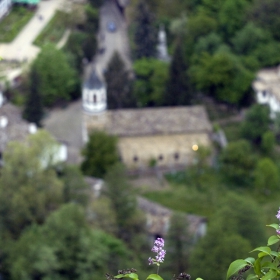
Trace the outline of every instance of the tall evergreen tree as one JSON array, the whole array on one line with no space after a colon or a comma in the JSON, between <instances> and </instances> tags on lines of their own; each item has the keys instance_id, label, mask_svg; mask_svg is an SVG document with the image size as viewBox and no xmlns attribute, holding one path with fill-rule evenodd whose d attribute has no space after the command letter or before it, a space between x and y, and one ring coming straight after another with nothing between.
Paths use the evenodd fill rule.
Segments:
<instances>
[{"instance_id":1,"label":"tall evergreen tree","mask_svg":"<svg viewBox=\"0 0 280 280\"><path fill-rule=\"evenodd\" d=\"M115 52L109 62L105 76L106 81L107 85L107 100L108 100L107 104L109 109L116 109L130 107L134 107L135 101L134 103L133 97L131 93L131 81L129 77L129 73L126 67L124 62L118 52Z\"/></svg>"},{"instance_id":2,"label":"tall evergreen tree","mask_svg":"<svg viewBox=\"0 0 280 280\"><path fill-rule=\"evenodd\" d=\"M43 115L43 102L41 94L39 91L40 87L40 79L38 74L36 70L35 69L31 69L30 78L30 83L29 92L27 96L26 102L23 114L23 117L30 122L34 122L37 126L41 126L41 122Z\"/></svg>"},{"instance_id":3,"label":"tall evergreen tree","mask_svg":"<svg viewBox=\"0 0 280 280\"><path fill-rule=\"evenodd\" d=\"M187 66L186 61L183 50L182 45L178 42L173 55L169 70L169 79L167 83L165 97L165 104L169 106L180 105L187 105L191 104L192 98L192 93L188 82L187 71Z\"/></svg>"},{"instance_id":4,"label":"tall evergreen tree","mask_svg":"<svg viewBox=\"0 0 280 280\"><path fill-rule=\"evenodd\" d=\"M140 59L144 57L154 57L156 54L157 35L156 30L154 24L154 18L149 9L147 5L142 0L138 5L137 10L138 12L135 19L136 23L136 27L134 39L135 45L135 58Z\"/></svg>"}]
</instances>

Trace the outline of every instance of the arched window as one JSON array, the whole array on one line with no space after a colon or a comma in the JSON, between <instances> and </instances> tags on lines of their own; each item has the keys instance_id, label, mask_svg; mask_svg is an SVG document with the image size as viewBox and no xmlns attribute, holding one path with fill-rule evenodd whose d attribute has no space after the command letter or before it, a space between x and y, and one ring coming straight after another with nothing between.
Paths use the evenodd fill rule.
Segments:
<instances>
[{"instance_id":1,"label":"arched window","mask_svg":"<svg viewBox=\"0 0 280 280\"><path fill-rule=\"evenodd\" d=\"M93 103L96 104L97 100L96 95L95 93L93 96Z\"/></svg>"}]
</instances>

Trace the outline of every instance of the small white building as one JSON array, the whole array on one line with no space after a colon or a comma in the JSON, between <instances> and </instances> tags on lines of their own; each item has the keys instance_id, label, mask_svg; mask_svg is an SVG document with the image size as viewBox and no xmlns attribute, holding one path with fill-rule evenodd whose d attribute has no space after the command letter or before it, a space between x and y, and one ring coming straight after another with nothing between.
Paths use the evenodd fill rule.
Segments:
<instances>
[{"instance_id":1,"label":"small white building","mask_svg":"<svg viewBox=\"0 0 280 280\"><path fill-rule=\"evenodd\" d=\"M0 0L0 20L8 13L12 5L12 0Z\"/></svg>"},{"instance_id":2,"label":"small white building","mask_svg":"<svg viewBox=\"0 0 280 280\"><path fill-rule=\"evenodd\" d=\"M269 106L271 114L271 118L274 118L276 113L280 112L280 68L278 65L278 67L266 69L263 69L258 72L256 78L253 82L252 86L255 92L256 96L256 101L260 104L266 104Z\"/></svg>"},{"instance_id":3,"label":"small white building","mask_svg":"<svg viewBox=\"0 0 280 280\"><path fill-rule=\"evenodd\" d=\"M97 75L97 73L93 70L88 78L83 85L82 94L83 108L86 113L93 114L98 114L104 112L107 108L107 102L106 87L105 85Z\"/></svg>"}]
</instances>

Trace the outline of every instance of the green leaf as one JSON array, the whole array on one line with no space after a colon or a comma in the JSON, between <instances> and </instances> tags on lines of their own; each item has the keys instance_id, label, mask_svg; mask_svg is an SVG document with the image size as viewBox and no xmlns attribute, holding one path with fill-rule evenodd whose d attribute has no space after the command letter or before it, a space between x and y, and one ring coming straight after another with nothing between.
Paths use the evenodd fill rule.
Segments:
<instances>
[{"instance_id":1,"label":"green leaf","mask_svg":"<svg viewBox=\"0 0 280 280\"><path fill-rule=\"evenodd\" d=\"M260 259L256 259L255 263L254 264L254 269L255 273L259 276L261 276L261 266Z\"/></svg>"},{"instance_id":2,"label":"green leaf","mask_svg":"<svg viewBox=\"0 0 280 280\"><path fill-rule=\"evenodd\" d=\"M279 229L279 224L271 224L266 226L271 227L275 229Z\"/></svg>"},{"instance_id":3,"label":"green leaf","mask_svg":"<svg viewBox=\"0 0 280 280\"><path fill-rule=\"evenodd\" d=\"M260 258L260 259L266 256L270 256L272 255L265 253L267 252L261 252L258 254L258 258Z\"/></svg>"},{"instance_id":4,"label":"green leaf","mask_svg":"<svg viewBox=\"0 0 280 280\"><path fill-rule=\"evenodd\" d=\"M279 253L275 251L271 251L271 255L274 256L278 258L279 257Z\"/></svg>"},{"instance_id":5,"label":"green leaf","mask_svg":"<svg viewBox=\"0 0 280 280\"><path fill-rule=\"evenodd\" d=\"M146 279L146 280L150 279L155 280L164 280L157 274L150 274Z\"/></svg>"},{"instance_id":6,"label":"green leaf","mask_svg":"<svg viewBox=\"0 0 280 280\"><path fill-rule=\"evenodd\" d=\"M255 261L255 259L251 257L249 257L244 260L249 264L253 265Z\"/></svg>"},{"instance_id":7,"label":"green leaf","mask_svg":"<svg viewBox=\"0 0 280 280\"><path fill-rule=\"evenodd\" d=\"M277 277L277 271L273 270L271 270L267 272L261 279L262 280L268 280L273 279L276 275Z\"/></svg>"},{"instance_id":8,"label":"green leaf","mask_svg":"<svg viewBox=\"0 0 280 280\"><path fill-rule=\"evenodd\" d=\"M201 278L196 278L196 280L204 280Z\"/></svg>"},{"instance_id":9,"label":"green leaf","mask_svg":"<svg viewBox=\"0 0 280 280\"><path fill-rule=\"evenodd\" d=\"M262 268L268 268L272 269L277 270L277 265L274 263L268 262L266 262L262 264Z\"/></svg>"},{"instance_id":10,"label":"green leaf","mask_svg":"<svg viewBox=\"0 0 280 280\"><path fill-rule=\"evenodd\" d=\"M270 255L271 251L271 248L270 247L262 246L264 247L260 247L256 248L250 252L258 251L266 253L268 255Z\"/></svg>"},{"instance_id":11,"label":"green leaf","mask_svg":"<svg viewBox=\"0 0 280 280\"><path fill-rule=\"evenodd\" d=\"M276 235L272 235L274 236L269 237L268 242L269 243L266 245L269 245L267 246L272 245L280 241L279 237Z\"/></svg>"},{"instance_id":12,"label":"green leaf","mask_svg":"<svg viewBox=\"0 0 280 280\"><path fill-rule=\"evenodd\" d=\"M236 273L241 269L245 267L247 265L248 265L246 261L242 259L238 259L240 260L236 260L230 264L229 269L228 267L227 275L226 279L227 279Z\"/></svg>"},{"instance_id":13,"label":"green leaf","mask_svg":"<svg viewBox=\"0 0 280 280\"><path fill-rule=\"evenodd\" d=\"M138 280L139 279L137 274L135 273L132 273L128 274L120 274L116 276L113 277L118 279L121 278L130 278L136 280Z\"/></svg>"},{"instance_id":14,"label":"green leaf","mask_svg":"<svg viewBox=\"0 0 280 280\"><path fill-rule=\"evenodd\" d=\"M250 274L249 274L246 279L247 280L251 280L259 278L258 277L258 275Z\"/></svg>"}]
</instances>

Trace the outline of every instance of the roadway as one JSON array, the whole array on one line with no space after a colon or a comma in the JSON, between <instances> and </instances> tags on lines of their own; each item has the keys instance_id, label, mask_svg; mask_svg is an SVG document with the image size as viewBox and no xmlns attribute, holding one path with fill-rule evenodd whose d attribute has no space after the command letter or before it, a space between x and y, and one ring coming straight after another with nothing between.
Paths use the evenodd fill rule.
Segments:
<instances>
[{"instance_id":1,"label":"roadway","mask_svg":"<svg viewBox=\"0 0 280 280\"><path fill-rule=\"evenodd\" d=\"M104 52L98 52L94 59L94 63L99 73L103 73L107 66L114 52L116 51L120 54L124 61L128 69L132 69L132 63L131 63L129 43L127 32L127 24L125 19L116 5L115 1L111 0L106 0L104 4L100 10L100 18L99 27L98 42L99 50L104 49ZM107 23L112 20L116 25L116 31L112 32L107 30Z\"/></svg>"}]
</instances>

